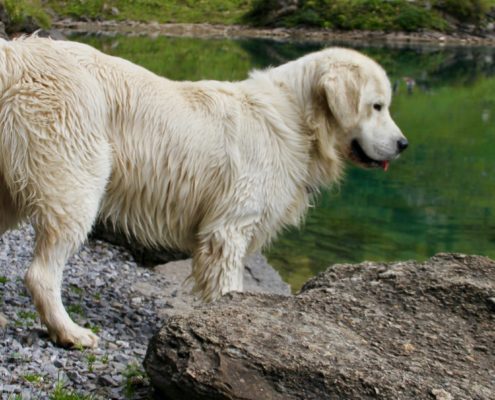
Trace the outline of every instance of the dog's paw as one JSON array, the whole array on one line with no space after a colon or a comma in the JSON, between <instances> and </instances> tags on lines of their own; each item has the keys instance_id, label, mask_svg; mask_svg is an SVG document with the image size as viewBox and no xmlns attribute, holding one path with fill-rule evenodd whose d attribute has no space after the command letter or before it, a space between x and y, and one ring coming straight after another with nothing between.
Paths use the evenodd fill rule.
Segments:
<instances>
[{"instance_id":1,"label":"dog's paw","mask_svg":"<svg viewBox=\"0 0 495 400\"><path fill-rule=\"evenodd\" d=\"M91 330L81 327L75 324L74 324L68 329L64 329L58 332L49 332L51 340L61 347L70 348L77 348L81 347L86 348L96 348L98 345L98 336L94 334Z\"/></svg>"}]
</instances>

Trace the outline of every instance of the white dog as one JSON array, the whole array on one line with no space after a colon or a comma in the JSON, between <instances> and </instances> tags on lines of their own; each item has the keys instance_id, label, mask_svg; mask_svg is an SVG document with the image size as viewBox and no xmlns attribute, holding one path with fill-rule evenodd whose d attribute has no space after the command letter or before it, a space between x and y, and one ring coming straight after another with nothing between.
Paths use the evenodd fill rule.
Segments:
<instances>
[{"instance_id":1,"label":"white dog","mask_svg":"<svg viewBox=\"0 0 495 400\"><path fill-rule=\"evenodd\" d=\"M299 223L316 188L339 180L346 158L366 167L388 167L388 163L407 147L407 141L390 116L391 88L385 73L378 64L356 51L334 48L311 54L276 68L253 72L247 80L235 83L210 81L178 82L167 80L122 59L106 55L86 45L31 37L0 44L0 234L23 220L31 221L37 234L34 258L26 276L26 283L42 320L54 341L62 345L97 346L97 337L91 332L75 324L64 309L61 298L62 271L68 258L82 244L97 217L112 224L146 245L170 247L193 253L193 289L209 302L232 290L242 291L243 260L246 255L259 248L285 226Z\"/></svg>"}]
</instances>

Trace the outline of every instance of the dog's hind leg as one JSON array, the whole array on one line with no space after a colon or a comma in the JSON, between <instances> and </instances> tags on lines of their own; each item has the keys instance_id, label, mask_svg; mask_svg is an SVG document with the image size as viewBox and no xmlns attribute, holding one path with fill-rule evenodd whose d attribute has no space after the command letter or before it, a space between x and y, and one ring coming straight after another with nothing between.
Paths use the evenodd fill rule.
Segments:
<instances>
[{"instance_id":1,"label":"dog's hind leg","mask_svg":"<svg viewBox=\"0 0 495 400\"><path fill-rule=\"evenodd\" d=\"M82 328L72 321L62 303L61 290L63 270L68 259L85 240L97 216L99 207L110 171L110 147L102 134L96 134L84 143L58 143L54 139L51 143L54 147L45 146L38 149L30 148L30 159L36 161L36 167L22 173L24 177L23 184L16 195L24 202L26 211L32 222L35 232L35 246L33 260L25 276L25 282L42 321L46 326L52 340L61 346L68 347L76 346L97 347L97 337L88 329Z\"/></svg>"},{"instance_id":2,"label":"dog's hind leg","mask_svg":"<svg viewBox=\"0 0 495 400\"><path fill-rule=\"evenodd\" d=\"M1 101L0 114L0 168L18 209L22 211L22 216L31 221L36 234L34 256L24 279L42 321L47 327L51 338L60 345L67 346L79 345L93 347L97 345L97 338L90 330L80 327L71 320L62 303L61 292L63 268L68 259L84 241L96 218L111 167L111 147L108 141L108 113L105 95L97 81L84 70L70 60L56 66L56 57L63 53L54 52L47 56L51 63L41 65L44 70L34 72L26 71L23 77ZM40 64L46 58L40 57Z\"/></svg>"},{"instance_id":3,"label":"dog's hind leg","mask_svg":"<svg viewBox=\"0 0 495 400\"><path fill-rule=\"evenodd\" d=\"M63 269L68 259L78 248L86 238L97 215L100 200L103 194L107 176L105 172L105 162L101 162L103 176L93 176L86 170L77 168L73 171L67 171L59 185L44 184L43 200L35 203L33 213L33 224L36 234L36 241L33 261L25 277L25 282L42 321L47 327L51 339L58 344L65 347L81 346L88 347L97 347L98 338L88 329L82 328L71 320L62 303L61 292Z\"/></svg>"},{"instance_id":4,"label":"dog's hind leg","mask_svg":"<svg viewBox=\"0 0 495 400\"><path fill-rule=\"evenodd\" d=\"M61 293L62 278L64 266L67 260L83 239L79 232L71 232L67 228L57 232L51 232L42 226L37 226L36 233L37 238L34 259L25 277L25 281L41 320L47 327L51 339L56 343L65 347L80 346L89 347L96 347L99 339L88 329L82 328L72 321L65 309L62 302Z\"/></svg>"},{"instance_id":5,"label":"dog's hind leg","mask_svg":"<svg viewBox=\"0 0 495 400\"><path fill-rule=\"evenodd\" d=\"M30 191L32 223L36 233L34 258L25 278L26 283L42 321L47 327L53 341L63 346L73 346L96 347L98 338L88 329L82 328L72 321L62 304L61 291L63 269L68 259L85 240L96 218L110 171L110 147L102 135L97 134L85 143L73 144L69 151L63 151L64 142L54 154L45 147L43 157L50 157L50 161L35 177L31 176L26 184L26 191Z\"/></svg>"}]
</instances>

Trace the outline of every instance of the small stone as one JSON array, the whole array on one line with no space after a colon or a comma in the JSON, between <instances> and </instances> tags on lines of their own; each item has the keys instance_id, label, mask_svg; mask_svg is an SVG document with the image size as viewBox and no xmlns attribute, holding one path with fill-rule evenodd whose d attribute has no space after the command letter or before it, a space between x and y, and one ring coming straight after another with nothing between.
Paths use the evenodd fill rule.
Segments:
<instances>
[{"instance_id":1,"label":"small stone","mask_svg":"<svg viewBox=\"0 0 495 400\"><path fill-rule=\"evenodd\" d=\"M22 400L31 400L32 398L32 393L27 389L23 389L21 392L21 394Z\"/></svg>"},{"instance_id":2,"label":"small stone","mask_svg":"<svg viewBox=\"0 0 495 400\"><path fill-rule=\"evenodd\" d=\"M107 385L116 387L119 386L119 383L114 380L111 376L107 375L102 375L98 377L98 383L103 385L107 386Z\"/></svg>"},{"instance_id":3,"label":"small stone","mask_svg":"<svg viewBox=\"0 0 495 400\"><path fill-rule=\"evenodd\" d=\"M108 349L111 350L115 350L119 348L119 346L112 342L109 342L107 345Z\"/></svg>"},{"instance_id":4,"label":"small stone","mask_svg":"<svg viewBox=\"0 0 495 400\"><path fill-rule=\"evenodd\" d=\"M79 383L82 381L81 377L79 373L75 371L67 371L67 375L70 380L75 383Z\"/></svg>"},{"instance_id":5,"label":"small stone","mask_svg":"<svg viewBox=\"0 0 495 400\"><path fill-rule=\"evenodd\" d=\"M396 277L398 275L396 271L392 270L388 270L384 272L383 272L378 275L379 278L384 279L392 279Z\"/></svg>"},{"instance_id":6,"label":"small stone","mask_svg":"<svg viewBox=\"0 0 495 400\"><path fill-rule=\"evenodd\" d=\"M1 313L0 314L0 329L5 329L8 323L8 321L6 317Z\"/></svg>"},{"instance_id":7,"label":"small stone","mask_svg":"<svg viewBox=\"0 0 495 400\"><path fill-rule=\"evenodd\" d=\"M133 305L141 305L143 301L143 298L141 297L135 297L131 299L132 306Z\"/></svg>"},{"instance_id":8,"label":"small stone","mask_svg":"<svg viewBox=\"0 0 495 400\"><path fill-rule=\"evenodd\" d=\"M489 299L488 297L488 302L489 306L493 312L494 310L495 312L495 297L490 297Z\"/></svg>"},{"instance_id":9,"label":"small stone","mask_svg":"<svg viewBox=\"0 0 495 400\"><path fill-rule=\"evenodd\" d=\"M127 348L129 347L129 343L125 341L121 340L118 340L117 339L116 344L123 348Z\"/></svg>"},{"instance_id":10,"label":"small stone","mask_svg":"<svg viewBox=\"0 0 495 400\"><path fill-rule=\"evenodd\" d=\"M127 366L128 365L121 362L113 362L112 365L113 369L119 372L120 372L126 369Z\"/></svg>"},{"instance_id":11,"label":"small stone","mask_svg":"<svg viewBox=\"0 0 495 400\"><path fill-rule=\"evenodd\" d=\"M53 377L57 377L59 371L58 370L54 365L50 364L47 364L43 366L43 371Z\"/></svg>"},{"instance_id":12,"label":"small stone","mask_svg":"<svg viewBox=\"0 0 495 400\"><path fill-rule=\"evenodd\" d=\"M24 345L30 347L37 343L39 339L39 335L37 331L36 330L32 330L26 335L22 337L21 336L21 341L23 344Z\"/></svg>"},{"instance_id":13,"label":"small stone","mask_svg":"<svg viewBox=\"0 0 495 400\"><path fill-rule=\"evenodd\" d=\"M146 349L144 348L136 348L132 351L134 351L134 353L140 356L144 356L146 353Z\"/></svg>"},{"instance_id":14,"label":"small stone","mask_svg":"<svg viewBox=\"0 0 495 400\"><path fill-rule=\"evenodd\" d=\"M410 353L414 351L415 349L414 345L413 345L410 343L405 343L403 346L403 348L406 353Z\"/></svg>"},{"instance_id":15,"label":"small stone","mask_svg":"<svg viewBox=\"0 0 495 400\"><path fill-rule=\"evenodd\" d=\"M437 400L451 400L453 399L452 395L443 389L433 389L432 388L431 393L435 398Z\"/></svg>"},{"instance_id":16,"label":"small stone","mask_svg":"<svg viewBox=\"0 0 495 400\"><path fill-rule=\"evenodd\" d=\"M6 392L14 393L22 391L19 385L14 385L8 384L3 386L3 391Z\"/></svg>"}]
</instances>

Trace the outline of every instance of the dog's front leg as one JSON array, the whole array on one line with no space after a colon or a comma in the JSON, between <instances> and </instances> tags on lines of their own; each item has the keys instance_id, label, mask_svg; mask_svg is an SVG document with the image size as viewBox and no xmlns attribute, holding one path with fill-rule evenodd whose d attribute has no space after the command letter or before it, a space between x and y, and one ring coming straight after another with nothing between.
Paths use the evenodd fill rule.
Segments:
<instances>
[{"instance_id":1,"label":"dog's front leg","mask_svg":"<svg viewBox=\"0 0 495 400\"><path fill-rule=\"evenodd\" d=\"M202 299L209 302L214 300L231 291L243 291L243 279L244 261L250 240L250 229L245 229L241 230L236 227L223 227L214 231L202 235L200 239L198 248L194 251L192 271L191 277L194 283L193 292L199 294Z\"/></svg>"}]
</instances>

